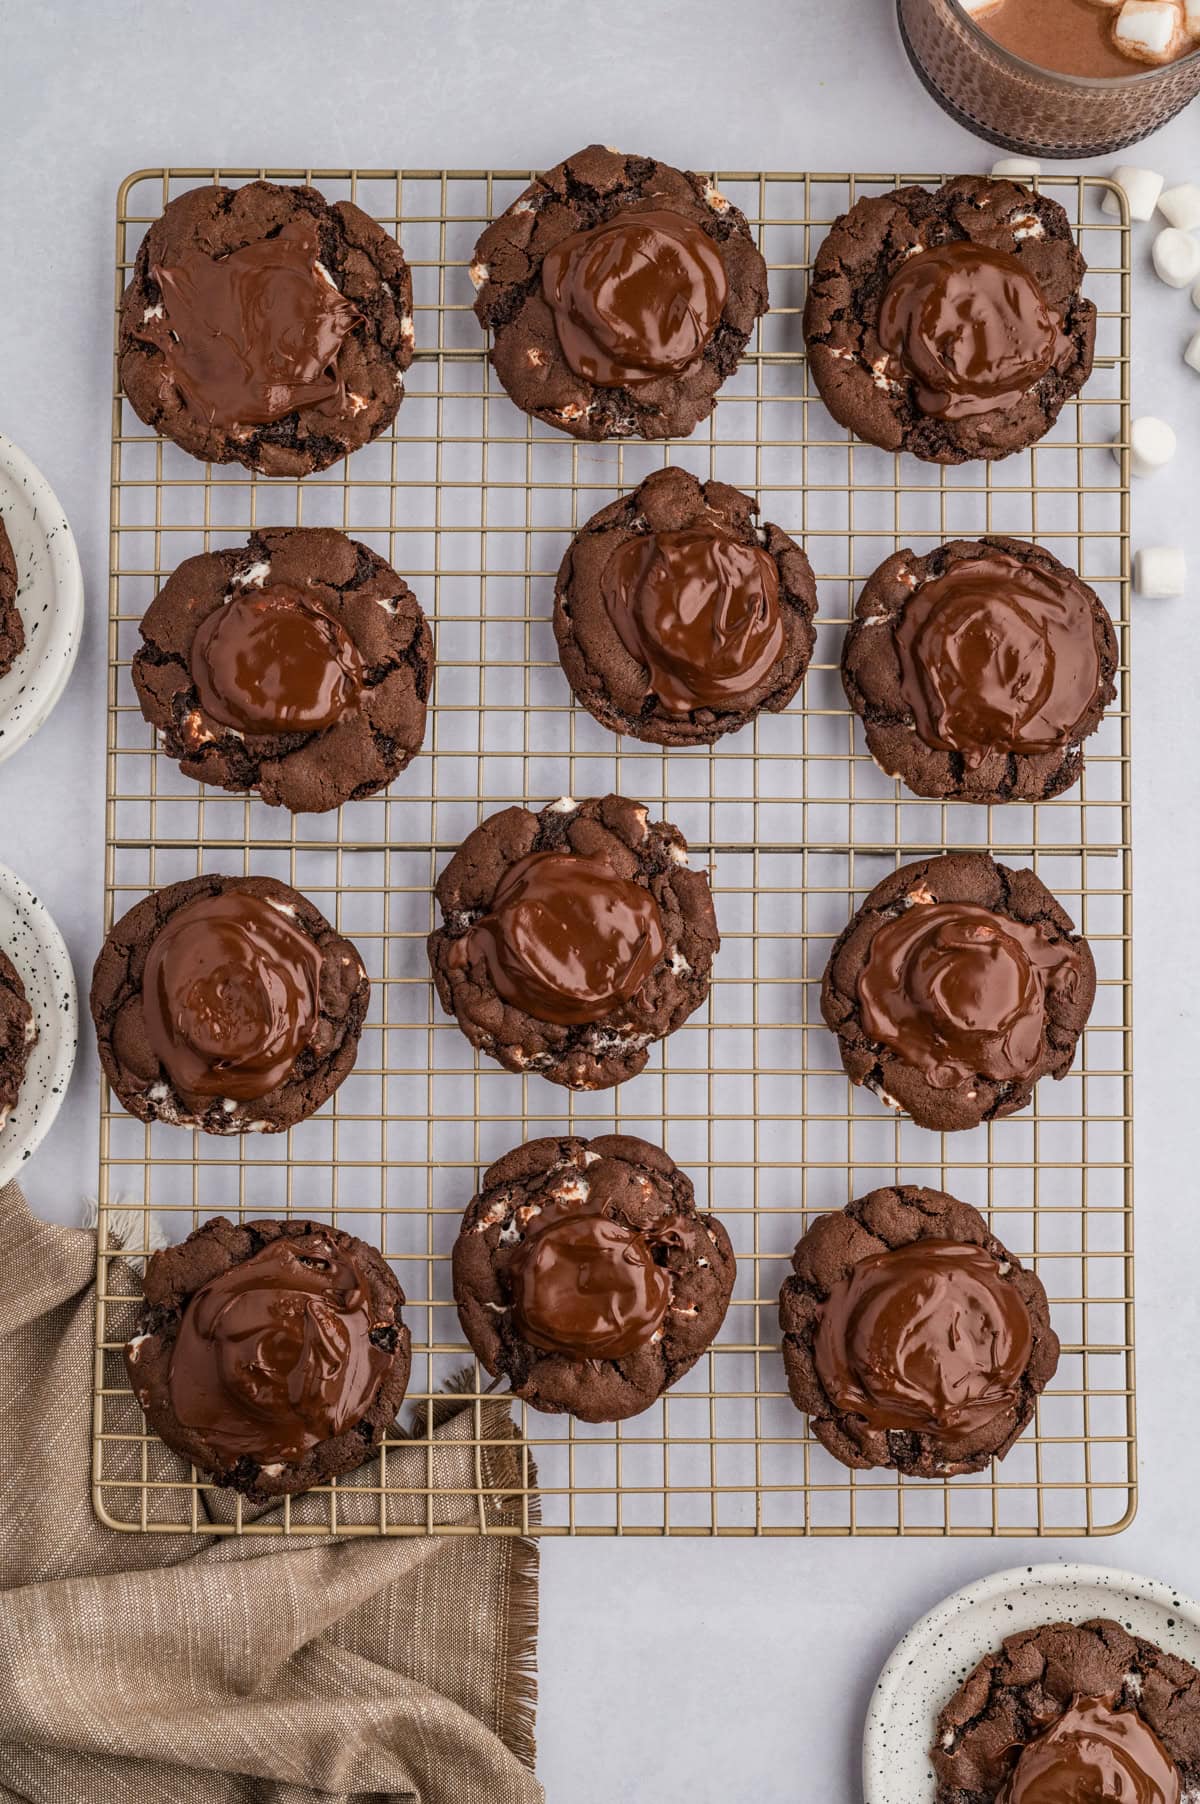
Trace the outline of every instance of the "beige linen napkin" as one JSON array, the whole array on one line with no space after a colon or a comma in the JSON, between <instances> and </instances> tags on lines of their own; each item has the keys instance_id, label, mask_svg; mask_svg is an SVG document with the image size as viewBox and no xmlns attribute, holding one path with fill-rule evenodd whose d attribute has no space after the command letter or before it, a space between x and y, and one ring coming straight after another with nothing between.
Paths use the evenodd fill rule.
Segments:
<instances>
[{"instance_id":1,"label":"beige linen napkin","mask_svg":"<svg viewBox=\"0 0 1200 1804\"><path fill-rule=\"evenodd\" d=\"M537 1594L536 1543L513 1535L276 1540L114 1532L96 1522L89 1503L95 1234L38 1222L14 1184L0 1193L0 1799L45 1804L390 1804L536 1804L543 1794L532 1772ZM520 1469L510 1445L475 1451L472 1409L450 1414L437 1428L437 1482L464 1489L461 1522L478 1520L476 1458L485 1460L484 1483L502 1490ZM486 1438L516 1437L505 1403L484 1404ZM404 1449L388 1451L388 1480L403 1483ZM425 1483L425 1449L413 1449L413 1483ZM211 1513L228 1520L225 1495L209 1491Z\"/></svg>"}]
</instances>

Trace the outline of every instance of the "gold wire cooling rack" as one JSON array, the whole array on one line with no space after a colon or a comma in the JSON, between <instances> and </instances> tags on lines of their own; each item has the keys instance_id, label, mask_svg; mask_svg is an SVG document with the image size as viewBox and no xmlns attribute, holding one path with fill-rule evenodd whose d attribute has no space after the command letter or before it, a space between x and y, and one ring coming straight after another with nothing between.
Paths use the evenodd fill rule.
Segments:
<instances>
[{"instance_id":1,"label":"gold wire cooling rack","mask_svg":"<svg viewBox=\"0 0 1200 1804\"><path fill-rule=\"evenodd\" d=\"M103 1094L93 1498L109 1526L162 1532L395 1533L490 1527L557 1534L1104 1534L1123 1528L1135 1510L1131 1175L1128 467L1109 453L1129 438L1129 223L1100 213L1108 184L1089 177L1043 177L1078 229L1100 318L1095 376L1038 447L1000 463L942 470L856 443L832 423L810 386L799 325L808 268L827 225L858 197L929 176L718 173L715 180L749 218L771 269L771 308L712 418L687 442L580 444L528 420L497 388L473 314L467 269L480 227L515 198L531 172L159 169L129 176L117 200L116 299L147 224L175 194L201 181L305 180L360 205L401 236L415 276L417 354L395 429L334 470L297 482L202 465L148 432L113 390L105 927L149 889L204 871L271 873L304 890L361 948L375 985L358 1064L329 1107L285 1135L224 1141L166 1125L143 1126ZM658 1406L622 1426L588 1426L516 1406L524 1441L520 1484L492 1496L487 1376L475 1366L468 1389L480 1484L469 1496L444 1488L429 1424L415 1429L424 1482L400 1489L384 1460L261 1523L238 1501L222 1512L145 1429L118 1355L129 1326L128 1270L104 1251L117 1208L135 1211L130 1253L146 1251L154 1219L177 1239L210 1215L301 1214L332 1221L381 1245L404 1283L415 1350L410 1401L420 1407L470 1362L451 1298L448 1252L482 1167L527 1136L619 1128L662 1142L728 1226L740 1261L734 1301L716 1346ZM140 718L128 672L142 610L184 556L243 540L256 525L337 525L376 548L406 576L434 621L439 665L425 753L389 793L300 819L184 780ZM434 877L467 830L501 806L612 790L635 795L679 824L711 874L723 942L708 1007L664 1044L645 1073L620 1089L580 1096L479 1060L435 1003L424 952ZM999 1237L1042 1272L1065 1352L1036 1420L1002 1466L935 1484L844 1469L814 1442L786 1396L775 1307L791 1247L810 1218L880 1184L903 1180L942 1186L984 1208ZM893 549L988 531L1036 537L1077 567L1109 603L1121 638L1120 697L1090 747L1080 787L1040 806L975 807L915 799L873 765L839 689L839 639L863 579ZM828 947L869 888L905 858L970 845L1037 870L1090 938L1101 974L1097 1003L1069 1078L1041 1084L1031 1110L953 1137L921 1130L847 1083L817 1003ZM663 461L741 486L807 547L820 583L818 652L797 703L712 747L667 752L613 738L570 700L549 628L553 576L572 530Z\"/></svg>"}]
</instances>

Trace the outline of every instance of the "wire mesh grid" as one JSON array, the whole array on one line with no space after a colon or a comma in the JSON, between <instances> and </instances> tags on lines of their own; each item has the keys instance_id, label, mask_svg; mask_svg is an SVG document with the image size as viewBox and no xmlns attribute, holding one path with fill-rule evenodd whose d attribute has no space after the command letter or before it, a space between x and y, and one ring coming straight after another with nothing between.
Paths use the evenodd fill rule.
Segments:
<instances>
[{"instance_id":1,"label":"wire mesh grid","mask_svg":"<svg viewBox=\"0 0 1200 1804\"><path fill-rule=\"evenodd\" d=\"M468 266L479 229L517 196L531 172L163 169L128 177L117 200L117 299L145 228L171 197L203 180L312 180L329 199L352 198L401 237L414 271L417 353L395 429L332 471L297 482L200 464L144 428L114 388L105 927L149 889L204 871L276 875L307 893L361 949L374 985L357 1067L324 1111L284 1135L224 1140L131 1118L103 1093L93 1497L114 1528L259 1533L438 1531L452 1515L426 1424L423 1483L390 1483L388 1456L263 1524L238 1502L220 1520L143 1423L119 1360L129 1309L121 1267L104 1250L114 1209L134 1210L133 1253L148 1247L153 1215L177 1239L210 1215L299 1214L333 1222L380 1245L403 1283L415 1350L409 1402L420 1405L470 1362L451 1296L448 1259L460 1216L485 1165L527 1136L628 1130L664 1144L731 1232L740 1267L727 1322L714 1347L659 1405L621 1426L589 1426L514 1406L524 1439L520 1483L478 1501L476 1528L503 1502L505 1530L584 1534L1107 1534L1124 1527L1135 1509L1131 1174L1128 460L1110 453L1128 440L1129 222L1100 212L1108 184L1089 177L1043 177L1077 229L1100 314L1095 375L1038 447L996 465L940 469L856 443L831 422L810 384L799 327L808 269L828 224L858 197L931 176L717 173L714 180L749 219L771 270L771 308L711 419L687 442L580 444L525 418L497 387L472 310ZM439 664L425 752L389 793L302 818L192 783L154 746L128 677L141 612L184 556L242 541L255 525L338 525L381 552L409 581L433 620ZM677 823L710 873L723 940L708 1006L655 1052L647 1071L618 1090L579 1095L479 1060L434 998L424 953L435 876L470 827L504 805L613 790L635 796ZM814 1441L788 1399L778 1347L776 1300L794 1240L814 1216L893 1180L933 1184L973 1202L1046 1283L1064 1355L1034 1423L1001 1466L943 1483L844 1469ZM1121 685L1075 790L1038 806L977 807L915 799L874 765L840 692L839 643L862 581L894 549L990 530L1037 538L1078 569L1105 599L1119 627ZM900 861L959 845L1036 868L1092 942L1101 982L1073 1071L1020 1115L949 1137L922 1130L848 1084L819 1012L819 980L832 941L869 888ZM666 752L612 736L571 702L549 628L553 577L572 530L664 461L739 485L808 549L821 595L816 656L796 703L711 747ZM475 1366L468 1391L480 1455L489 1449L488 1375Z\"/></svg>"}]
</instances>

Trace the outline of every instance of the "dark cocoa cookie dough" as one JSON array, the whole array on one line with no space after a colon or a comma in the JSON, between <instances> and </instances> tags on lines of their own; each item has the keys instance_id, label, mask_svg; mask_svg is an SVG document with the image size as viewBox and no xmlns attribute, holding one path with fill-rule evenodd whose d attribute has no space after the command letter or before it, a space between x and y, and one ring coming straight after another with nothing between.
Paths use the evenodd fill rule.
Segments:
<instances>
[{"instance_id":1,"label":"dark cocoa cookie dough","mask_svg":"<svg viewBox=\"0 0 1200 1804\"><path fill-rule=\"evenodd\" d=\"M407 767L422 744L434 663L432 637L423 611L402 578L372 550L332 529L281 528L256 531L245 546L188 558L166 581L141 622L142 645L133 659L133 679L143 713L186 776L233 791L256 791L264 801L298 812L319 812L376 792ZM351 645L357 691L337 720L314 729L254 734L208 712L196 682L197 638L212 615L285 590L309 600Z\"/></svg>"},{"instance_id":2,"label":"dark cocoa cookie dough","mask_svg":"<svg viewBox=\"0 0 1200 1804\"><path fill-rule=\"evenodd\" d=\"M314 188L257 181L235 190L211 184L188 191L170 203L140 245L120 316L119 365L122 388L139 418L198 458L220 463L234 461L268 475L299 476L323 469L384 432L396 416L414 347L411 275L398 242L351 202L328 203ZM220 262L274 239L288 270L245 271L246 310L226 296L218 312L209 288ZM258 336L257 400L238 393L249 360L236 354L246 319L278 319L287 327L287 348ZM228 360L224 381L217 377L224 360L213 355L219 325ZM190 351L197 361L185 371L172 367ZM280 413L280 389L296 404Z\"/></svg>"},{"instance_id":3,"label":"dark cocoa cookie dough","mask_svg":"<svg viewBox=\"0 0 1200 1804\"><path fill-rule=\"evenodd\" d=\"M1116 693L1115 674L1120 660L1115 629L1104 603L1086 583L1047 551L1024 540L995 536L979 540L955 540L922 557L906 549L891 556L867 579L842 651L842 682L851 708L863 721L869 750L882 769L919 796L985 803L1044 800L1060 794L1078 781L1083 767L1082 741L1096 730ZM1077 717L1065 741L1049 749L958 749L929 743L921 734L906 680L896 634L915 595L955 573L960 581L967 566L996 557L1015 560L1039 582L1050 584L1071 599L1074 623L1086 632L1090 612L1089 653L1094 659L1094 684L1084 677L1091 698L1076 689ZM993 671L1000 669L1003 650L1009 649L1027 695L1037 693L1042 686L1031 681L1030 643L1019 644L1015 631L993 654ZM1006 698L1015 716L1019 700L1010 688ZM1054 672L1053 656L1042 664L1043 671ZM939 662L944 674L947 662L944 644ZM961 615L950 630L964 631Z\"/></svg>"},{"instance_id":4,"label":"dark cocoa cookie dough","mask_svg":"<svg viewBox=\"0 0 1200 1804\"><path fill-rule=\"evenodd\" d=\"M284 1131L322 1107L352 1069L369 1000L370 984L357 949L337 932L305 896L273 878L205 876L170 885L143 898L114 924L101 950L93 974L90 1000L102 1069L125 1108L141 1120L195 1126L214 1134ZM319 969L312 987L310 1028L293 1059L285 1053L277 1061L278 1079L266 1092L240 1099L220 1094L183 1094L163 1063L148 1018L143 981L154 942L180 910L205 900L228 896L249 898L251 908L269 905L282 921L281 933L298 935L297 946ZM255 949L223 987L239 1006L247 992L254 1003ZM210 994L205 999L214 1012L218 1005Z\"/></svg>"},{"instance_id":5,"label":"dark cocoa cookie dough","mask_svg":"<svg viewBox=\"0 0 1200 1804\"><path fill-rule=\"evenodd\" d=\"M671 746L709 743L745 725L763 709L779 712L794 698L809 664L815 639L816 587L810 563L798 545L775 524L755 525L756 503L736 489L714 480L704 484L679 467L653 472L637 489L596 513L572 540L558 574L553 624L564 671L577 700L604 726L649 742ZM654 687L655 672L623 639L612 610L626 593L636 597L628 629L666 678L674 699L669 707ZM707 588L711 600L688 635L680 615L669 605L686 583ZM652 574L659 607L638 616L636 596ZM715 541L722 564L693 553ZM671 564L663 564L662 535L669 535ZM696 695L697 682L709 685L702 697ZM738 563L728 568L729 544ZM617 568L630 558L630 573Z\"/></svg>"},{"instance_id":6,"label":"dark cocoa cookie dough","mask_svg":"<svg viewBox=\"0 0 1200 1804\"><path fill-rule=\"evenodd\" d=\"M477 291L475 314L492 335L491 361L506 391L521 409L577 437L594 440L630 436L652 439L686 435L712 411L717 391L735 370L758 318L767 311L767 271L744 216L701 176L593 144L541 175L480 237L470 272ZM567 239L632 213L684 221L684 234L699 232L716 250L716 259L700 245L702 255L724 271L724 299L710 289L707 299L714 329L684 368L607 386L576 372L566 357L543 285L543 266L549 254ZM693 301L679 311L685 323L694 319L698 310ZM618 335L628 345L633 333Z\"/></svg>"},{"instance_id":7,"label":"dark cocoa cookie dough","mask_svg":"<svg viewBox=\"0 0 1200 1804\"><path fill-rule=\"evenodd\" d=\"M319 1222L260 1220L238 1226L219 1216L204 1223L182 1243L156 1252L147 1263L138 1332L124 1350L129 1381L150 1425L165 1443L221 1484L257 1500L305 1491L360 1466L381 1443L403 1401L410 1375L410 1332L401 1319L404 1293L380 1252L352 1235ZM236 1354L221 1339L221 1320L202 1320L194 1305L199 1291L213 1283L239 1334ZM315 1338L308 1330L309 1317L336 1310L340 1332ZM220 1364L209 1350L215 1343L227 1347ZM340 1363L328 1359L333 1345L339 1347ZM238 1383L254 1359L249 1381ZM288 1306L277 1308L281 1290Z\"/></svg>"},{"instance_id":8,"label":"dark cocoa cookie dough","mask_svg":"<svg viewBox=\"0 0 1200 1804\"><path fill-rule=\"evenodd\" d=\"M1062 1723L1078 1700L1107 1700L1114 1711L1137 1713L1140 1748L1161 1772L1162 1752L1178 1769L1183 1797L1191 1797L1200 1785L1200 1673L1188 1662L1129 1632L1115 1621L1099 1618L1081 1624L1053 1623L1006 1637L1000 1649L979 1661L940 1714L930 1757L938 1779L937 1804L996 1804L1026 1746ZM1071 1795L1100 1797L1101 1791L1088 1789ZM1144 1735L1140 1725L1148 1725L1154 1739Z\"/></svg>"},{"instance_id":9,"label":"dark cocoa cookie dough","mask_svg":"<svg viewBox=\"0 0 1200 1804\"><path fill-rule=\"evenodd\" d=\"M587 1422L614 1422L642 1412L689 1370L712 1342L724 1320L735 1277L735 1258L722 1222L696 1210L692 1182L661 1148L633 1136L607 1135L596 1138L539 1138L508 1153L485 1173L482 1189L467 1208L453 1254L454 1293L465 1335L488 1372L508 1376L513 1393L544 1412L568 1412ZM521 1303L529 1296L528 1263L546 1235L590 1217L611 1224L620 1243L616 1259L645 1263L640 1291L640 1344L605 1355L572 1356L525 1339ZM614 1312L626 1319L634 1298L623 1292L625 1309L617 1313L597 1296L592 1265L585 1299L562 1273L553 1298L562 1317L581 1308L597 1345L603 1328L613 1340ZM540 1286L536 1298L545 1312L546 1292Z\"/></svg>"},{"instance_id":10,"label":"dark cocoa cookie dough","mask_svg":"<svg viewBox=\"0 0 1200 1804\"><path fill-rule=\"evenodd\" d=\"M0 678L8 672L24 647L25 641L24 625L16 601L18 588L16 564L12 546L2 519L0 519Z\"/></svg>"},{"instance_id":11,"label":"dark cocoa cookie dough","mask_svg":"<svg viewBox=\"0 0 1200 1804\"><path fill-rule=\"evenodd\" d=\"M626 1081L644 1069L650 1045L674 1032L705 1000L719 938L707 875L688 868L686 840L670 822L651 822L643 804L611 795L582 801L564 797L537 813L515 806L493 815L470 834L440 876L435 891L446 924L429 935L429 955L439 999L472 1043L512 1071L536 1073L574 1089L599 1089ZM538 853L587 860L582 888L595 891L598 874L621 888L620 907L640 907L644 931L632 965L637 982L631 994L581 1022L530 1013L498 992L494 964L473 938L515 868Z\"/></svg>"},{"instance_id":12,"label":"dark cocoa cookie dough","mask_svg":"<svg viewBox=\"0 0 1200 1804\"><path fill-rule=\"evenodd\" d=\"M962 175L935 192L916 186L861 200L832 226L817 255L803 320L810 365L819 393L836 421L869 443L941 463L1001 458L1035 443L1050 429L1067 399L1078 393L1092 371L1096 308L1079 293L1086 266L1074 240L1066 213L1056 201L1013 182ZM1027 342L1041 334L1043 374L1031 366L1003 397L1004 404L954 417L922 410L912 370L880 337L881 319L889 286L913 253L949 243L968 243L1014 258L1035 288L1026 284ZM943 350L964 366L978 339L942 321ZM963 285L980 296L975 319L982 320L991 303L984 286L968 271ZM1051 321L1038 314L1040 295Z\"/></svg>"},{"instance_id":13,"label":"dark cocoa cookie dough","mask_svg":"<svg viewBox=\"0 0 1200 1804\"><path fill-rule=\"evenodd\" d=\"M0 949L0 1129L4 1125L17 1101L30 1054L39 1037L21 976L5 953Z\"/></svg>"},{"instance_id":14,"label":"dark cocoa cookie dough","mask_svg":"<svg viewBox=\"0 0 1200 1804\"><path fill-rule=\"evenodd\" d=\"M877 884L835 943L823 977L821 1004L825 1022L836 1035L847 1075L923 1126L943 1131L966 1129L1026 1107L1041 1076L1065 1077L1095 998L1096 972L1090 948L1059 903L1032 871L1008 869L982 852L958 852L904 866ZM881 1002L902 1004L900 1025L909 1048L908 1057L877 1037ZM980 1025L984 1007L995 1004L996 1026ZM888 970L899 970L903 983L890 982Z\"/></svg>"},{"instance_id":15,"label":"dark cocoa cookie dough","mask_svg":"<svg viewBox=\"0 0 1200 1804\"><path fill-rule=\"evenodd\" d=\"M793 1403L808 1414L813 1434L830 1453L851 1468L889 1467L909 1476L940 1478L980 1470L993 1458L1002 1458L1033 1417L1036 1400L1056 1371L1059 1353L1043 1284L991 1235L982 1216L969 1205L939 1191L910 1186L879 1189L814 1222L796 1246L780 1298L784 1364ZM920 1249L922 1242L982 1249L991 1263L984 1275L997 1300L989 1304L989 1329L1002 1329L1006 1315L1015 1316L1020 1330L1033 1336L1026 1361L1011 1372L1007 1404L988 1419L967 1420L950 1435L914 1427L880 1427L864 1413L839 1408L823 1382L816 1351L818 1331L834 1287L844 1285L861 1263L900 1248ZM929 1373L924 1341L919 1349L892 1347L909 1383ZM873 1314L872 1341L879 1350L878 1318ZM952 1342L949 1333L939 1351L946 1359Z\"/></svg>"}]
</instances>

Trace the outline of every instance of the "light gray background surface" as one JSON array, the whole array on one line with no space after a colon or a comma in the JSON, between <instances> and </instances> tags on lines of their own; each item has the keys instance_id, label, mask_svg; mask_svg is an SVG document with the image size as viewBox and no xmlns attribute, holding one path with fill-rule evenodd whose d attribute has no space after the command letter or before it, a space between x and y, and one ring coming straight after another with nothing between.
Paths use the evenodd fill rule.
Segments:
<instances>
[{"instance_id":1,"label":"light gray background surface","mask_svg":"<svg viewBox=\"0 0 1200 1804\"><path fill-rule=\"evenodd\" d=\"M127 171L159 162L540 167L593 137L697 167L986 170L996 154L936 110L905 63L889 0L457 0L258 0L115 0L37 5L0 0L0 232L6 245L0 427L33 457L58 491L79 541L90 610L79 666L57 713L34 741L0 768L0 857L40 891L65 934L84 983L98 944L102 876L106 542L114 193ZM551 1804L680 1799L696 1804L850 1804L857 1799L861 1716L878 1667L910 1619L964 1581L999 1566L1057 1556L1112 1561L1200 1593L1194 1502L1200 1477L1196 1325L1196 912L1200 859L1193 730L1200 633L1200 379L1180 359L1200 316L1149 272L1150 227L1136 241L1134 410L1165 415L1181 434L1175 465L1134 492L1134 543L1185 543L1194 575L1188 599L1137 603L1133 647L1135 787L1140 1516L1121 1538L1094 1542L548 1542L542 1552L540 1770ZM87 1038L62 1116L27 1173L30 1198L44 1216L74 1222L96 1172L97 1066ZM1178 180L1200 179L1200 117L1195 109L1130 155Z\"/></svg>"}]
</instances>

